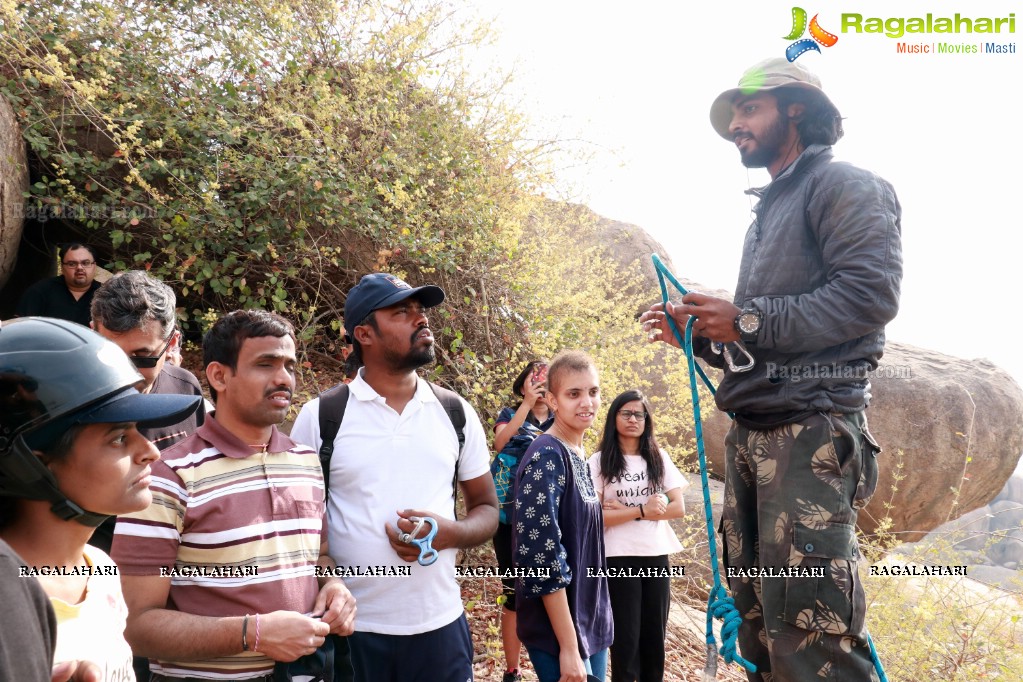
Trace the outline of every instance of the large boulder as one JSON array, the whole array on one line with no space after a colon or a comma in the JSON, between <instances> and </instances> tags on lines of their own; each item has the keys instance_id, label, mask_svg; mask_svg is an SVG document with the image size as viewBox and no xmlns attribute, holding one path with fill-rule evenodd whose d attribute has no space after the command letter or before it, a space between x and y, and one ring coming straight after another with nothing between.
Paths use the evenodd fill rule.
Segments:
<instances>
[{"instance_id":1,"label":"large boulder","mask_svg":"<svg viewBox=\"0 0 1023 682\"><path fill-rule=\"evenodd\" d=\"M24 208L24 193L28 190L29 178L27 163L26 146L13 110L5 98L0 95L0 290L8 280L15 265L23 228Z\"/></svg>"},{"instance_id":2,"label":"large boulder","mask_svg":"<svg viewBox=\"0 0 1023 682\"><path fill-rule=\"evenodd\" d=\"M942 523L988 503L998 494L1015 468L1023 450L1023 391L1008 373L984 359L967 360L890 341L880 367L872 380L874 398L868 413L871 429L886 451L880 456L881 470L877 493L861 517L860 527L870 532L886 514L885 503L890 501L895 530L907 532L903 539L914 539ZM905 478L896 484L896 473ZM895 468L901 460L901 472Z\"/></svg>"}]
</instances>

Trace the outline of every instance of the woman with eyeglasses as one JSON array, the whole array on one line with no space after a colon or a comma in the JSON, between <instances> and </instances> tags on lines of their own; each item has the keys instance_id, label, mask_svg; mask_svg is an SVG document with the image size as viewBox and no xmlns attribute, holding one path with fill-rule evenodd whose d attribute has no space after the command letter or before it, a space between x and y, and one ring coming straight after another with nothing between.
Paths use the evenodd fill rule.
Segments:
<instances>
[{"instance_id":1,"label":"woman with eyeglasses","mask_svg":"<svg viewBox=\"0 0 1023 682\"><path fill-rule=\"evenodd\" d=\"M605 546L609 576L608 580L615 634L610 650L612 682L659 682L663 680L665 655L664 643L670 602L669 554L681 551L682 547L668 521L684 515L683 491L689 484L666 452L660 449L655 439L653 417L649 402L639 390L628 390L614 399L608 411L599 449L588 461L595 489L602 500ZM642 577L624 577L611 574L629 572Z\"/></svg>"}]
</instances>

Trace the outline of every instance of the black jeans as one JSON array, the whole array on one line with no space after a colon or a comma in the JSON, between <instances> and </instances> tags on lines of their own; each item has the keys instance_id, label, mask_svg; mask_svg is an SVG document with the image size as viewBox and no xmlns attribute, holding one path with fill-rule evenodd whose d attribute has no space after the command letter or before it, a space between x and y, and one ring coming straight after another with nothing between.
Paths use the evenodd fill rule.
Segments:
<instances>
[{"instance_id":1,"label":"black jeans","mask_svg":"<svg viewBox=\"0 0 1023 682\"><path fill-rule=\"evenodd\" d=\"M608 577L608 583L615 633L610 652L612 682L662 682L664 673L666 627L670 605L670 577ZM668 555L654 556L607 557L608 568L635 568L668 567Z\"/></svg>"}]
</instances>

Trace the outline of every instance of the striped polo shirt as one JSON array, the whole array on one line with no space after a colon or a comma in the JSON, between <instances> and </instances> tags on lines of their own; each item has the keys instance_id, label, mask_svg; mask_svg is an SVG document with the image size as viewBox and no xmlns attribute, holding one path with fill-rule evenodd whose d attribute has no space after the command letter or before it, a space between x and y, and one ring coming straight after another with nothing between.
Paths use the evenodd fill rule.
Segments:
<instances>
[{"instance_id":1,"label":"striped polo shirt","mask_svg":"<svg viewBox=\"0 0 1023 682\"><path fill-rule=\"evenodd\" d=\"M111 554L124 576L170 576L167 609L204 616L226 617L286 610L309 614L319 591L314 569L325 527L323 479L317 454L306 446L298 445L275 427L266 453L256 453L209 415L197 432L162 453L161 459L152 465L153 502L145 511L118 517ZM260 676L272 671L273 660L252 651L226 657L201 661L151 660L151 671L168 676L234 679ZM254 636L250 620L250 645Z\"/></svg>"}]
</instances>

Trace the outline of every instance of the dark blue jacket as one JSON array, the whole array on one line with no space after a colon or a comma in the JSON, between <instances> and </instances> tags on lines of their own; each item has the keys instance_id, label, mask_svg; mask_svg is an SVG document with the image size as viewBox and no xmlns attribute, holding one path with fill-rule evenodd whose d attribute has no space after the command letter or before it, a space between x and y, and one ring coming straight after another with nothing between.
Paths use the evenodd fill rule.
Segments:
<instances>
[{"instance_id":1,"label":"dark blue jacket","mask_svg":"<svg viewBox=\"0 0 1023 682\"><path fill-rule=\"evenodd\" d=\"M726 370L715 398L720 409L734 412L747 425L775 425L815 412L852 412L864 409L870 398L867 372L876 368L885 348L884 326L897 315L902 274L901 209L892 185L873 173L834 159L829 146L811 145L767 187L750 191L758 198L754 221L747 232L734 302L739 308L754 307L764 315L757 342L747 345L756 360L756 368L742 374ZM705 360L721 368L721 357L712 354L705 339L695 346Z\"/></svg>"}]
</instances>

